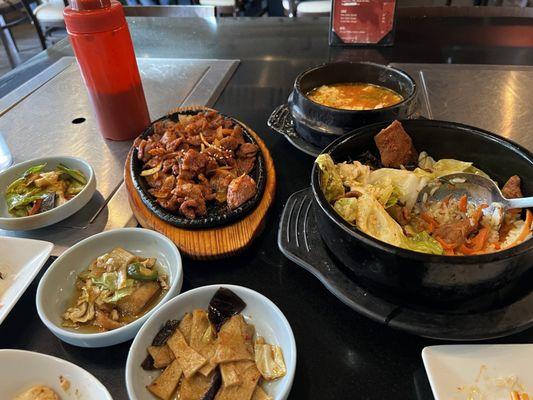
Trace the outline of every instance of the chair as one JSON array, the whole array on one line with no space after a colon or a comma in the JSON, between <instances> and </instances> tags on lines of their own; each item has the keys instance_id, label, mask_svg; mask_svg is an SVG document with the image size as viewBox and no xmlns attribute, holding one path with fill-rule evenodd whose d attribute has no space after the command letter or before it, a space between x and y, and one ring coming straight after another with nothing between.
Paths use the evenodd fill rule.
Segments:
<instances>
[{"instance_id":1,"label":"chair","mask_svg":"<svg viewBox=\"0 0 533 400\"><path fill-rule=\"evenodd\" d=\"M267 7L263 4L262 0L192 0L194 1L198 1L200 5L211 6L215 7L217 16L263 16L267 11Z\"/></svg>"},{"instance_id":2,"label":"chair","mask_svg":"<svg viewBox=\"0 0 533 400\"><path fill-rule=\"evenodd\" d=\"M307 1L287 0L283 0L282 2L285 14L290 17L309 16L328 16L331 11L332 4L331 0L311 0Z\"/></svg>"},{"instance_id":3,"label":"chair","mask_svg":"<svg viewBox=\"0 0 533 400\"><path fill-rule=\"evenodd\" d=\"M0 0L0 38L6 51L9 62L12 68L16 67L22 61L20 57L19 50L17 46L11 30L13 27L30 22L34 27L38 36L42 49L46 49L46 44L44 35L38 22L30 6L30 2L26 0L15 1L11 0ZM10 14L16 12L21 13L20 17L12 21L6 22L6 15Z\"/></svg>"},{"instance_id":4,"label":"chair","mask_svg":"<svg viewBox=\"0 0 533 400\"><path fill-rule=\"evenodd\" d=\"M203 6L210 6L215 7L217 16L226 15L230 15L237 16L242 8L241 6L242 2L238 0L199 0L199 4Z\"/></svg>"},{"instance_id":5,"label":"chair","mask_svg":"<svg viewBox=\"0 0 533 400\"><path fill-rule=\"evenodd\" d=\"M204 18L215 17L215 6L194 5L190 6L186 5L171 5L165 6L155 5L153 6L124 6L125 15L129 17L195 17Z\"/></svg>"},{"instance_id":6,"label":"chair","mask_svg":"<svg viewBox=\"0 0 533 400\"><path fill-rule=\"evenodd\" d=\"M55 43L54 34L59 31L61 32L57 39L64 37L66 33L63 12L64 8L68 5L67 0L41 0L42 2L35 8L34 12L35 16L39 22L42 30L43 30L45 38L50 40L51 44Z\"/></svg>"}]
</instances>

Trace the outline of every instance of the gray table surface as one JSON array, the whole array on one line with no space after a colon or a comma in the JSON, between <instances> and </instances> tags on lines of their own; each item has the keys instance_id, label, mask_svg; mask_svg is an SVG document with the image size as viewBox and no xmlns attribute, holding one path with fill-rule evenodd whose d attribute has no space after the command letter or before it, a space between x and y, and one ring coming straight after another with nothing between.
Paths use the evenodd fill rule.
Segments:
<instances>
[{"instance_id":1,"label":"gray table surface","mask_svg":"<svg viewBox=\"0 0 533 400\"><path fill-rule=\"evenodd\" d=\"M444 63L469 64L533 65L533 24L524 18L445 18L407 15L399 18L395 45L389 48L333 49L327 46L328 19L233 19L213 20L131 19L130 24L138 57L171 57L241 59L241 64L215 105L222 112L235 116L251 126L263 137L273 156L279 174L276 199L263 232L248 250L241 255L217 262L184 262L184 290L204 285L225 282L247 286L264 294L275 302L285 314L293 329L298 349L298 364L291 399L429 399L431 394L420 355L423 346L440 343L388 329L359 315L336 299L311 275L285 258L277 248L276 239L280 214L289 195L308 185L312 158L297 151L282 138L265 127L270 111L286 100L296 75L307 67L330 60L367 60L384 63ZM104 349L81 349L61 343L45 328L36 315L34 297L39 275L0 328L0 347L28 349L65 358L87 369L105 384L116 399L127 399L124 384L124 366L130 342ZM1 97L61 57L72 54L67 42L61 42L0 80ZM510 131L509 136L532 149L533 139L529 131ZM528 343L533 341L532 330L493 342Z\"/></svg>"}]
</instances>

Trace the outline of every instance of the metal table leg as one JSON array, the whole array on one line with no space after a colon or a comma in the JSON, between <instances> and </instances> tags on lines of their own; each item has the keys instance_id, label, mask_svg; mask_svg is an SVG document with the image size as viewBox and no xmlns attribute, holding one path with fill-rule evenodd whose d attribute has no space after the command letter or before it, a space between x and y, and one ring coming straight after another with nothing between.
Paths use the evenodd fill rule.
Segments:
<instances>
[{"instance_id":1,"label":"metal table leg","mask_svg":"<svg viewBox=\"0 0 533 400\"><path fill-rule=\"evenodd\" d=\"M1 29L1 27L5 27L6 23L3 15L0 15L0 39L1 39L7 54L8 59L12 69L22 62L20 55L18 51L13 37L11 33L10 29Z\"/></svg>"}]
</instances>

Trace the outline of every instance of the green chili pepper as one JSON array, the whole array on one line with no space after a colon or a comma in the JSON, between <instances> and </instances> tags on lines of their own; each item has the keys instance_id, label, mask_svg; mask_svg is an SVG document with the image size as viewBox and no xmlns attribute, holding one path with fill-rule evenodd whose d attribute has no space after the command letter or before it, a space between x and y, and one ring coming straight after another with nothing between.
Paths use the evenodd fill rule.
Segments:
<instances>
[{"instance_id":1,"label":"green chili pepper","mask_svg":"<svg viewBox=\"0 0 533 400\"><path fill-rule=\"evenodd\" d=\"M155 269L150 269L146 267L141 263L137 262L128 265L127 272L128 277L136 280L145 281L152 281L157 280L158 276L158 271Z\"/></svg>"}]
</instances>

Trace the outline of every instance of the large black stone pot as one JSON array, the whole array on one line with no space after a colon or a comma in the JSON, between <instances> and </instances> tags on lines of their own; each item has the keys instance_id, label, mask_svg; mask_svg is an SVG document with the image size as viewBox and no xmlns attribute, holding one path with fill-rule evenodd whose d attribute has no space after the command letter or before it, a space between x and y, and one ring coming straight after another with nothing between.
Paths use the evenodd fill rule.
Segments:
<instances>
[{"instance_id":1,"label":"large black stone pot","mask_svg":"<svg viewBox=\"0 0 533 400\"><path fill-rule=\"evenodd\" d=\"M416 84L410 76L401 70L383 65L366 62L335 62L314 67L303 72L296 78L293 90L289 98L289 106L296 130L306 140L318 146L324 147L339 137L359 127L378 122L407 118L415 112L418 106ZM342 110L321 105L309 99L307 93L318 86L345 82L357 82L374 84L391 89L403 96L403 101L393 106L372 110Z\"/></svg>"},{"instance_id":2,"label":"large black stone pot","mask_svg":"<svg viewBox=\"0 0 533 400\"><path fill-rule=\"evenodd\" d=\"M491 254L468 256L445 256L425 254L399 248L377 240L353 227L340 217L326 200L320 187L320 169L314 165L311 182L315 200L318 206L316 212L322 238L333 255L359 283L386 296L390 296L399 302L458 312L489 308L506 299L533 289L533 239L509 249ZM420 151L426 151L436 159L453 158L472 162L500 183L505 182L511 175L518 174L522 179L522 188L525 195L533 196L533 155L525 148L484 130L456 123L428 120L405 120L401 123L412 138L416 148ZM388 123L380 123L358 129L333 143L324 150L337 162L357 159L367 151L379 155L372 138Z\"/></svg>"}]
</instances>

